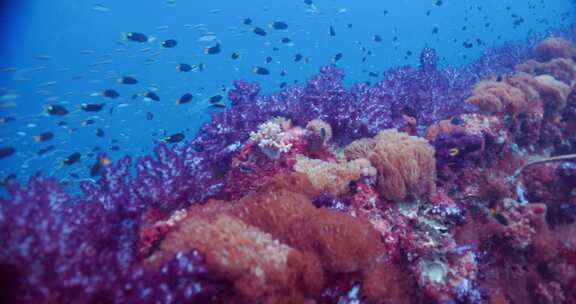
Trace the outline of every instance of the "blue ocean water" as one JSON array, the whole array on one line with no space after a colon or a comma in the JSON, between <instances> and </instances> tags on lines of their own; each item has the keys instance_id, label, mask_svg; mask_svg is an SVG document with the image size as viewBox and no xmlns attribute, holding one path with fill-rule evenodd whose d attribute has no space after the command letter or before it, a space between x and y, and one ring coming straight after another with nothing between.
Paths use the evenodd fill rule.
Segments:
<instances>
[{"instance_id":1,"label":"blue ocean water","mask_svg":"<svg viewBox=\"0 0 576 304\"><path fill-rule=\"evenodd\" d=\"M522 42L535 35L544 35L547 31L574 23L576 14L576 2L566 0L526 1L502 0L471 1L467 0L383 1L344 1L316 0L310 5L304 1L282 0L272 1L254 0L249 2L216 0L199 2L183 1L78 1L68 0L30 1L3 1L0 14L0 117L15 119L0 125L0 148L13 147L15 154L0 159L0 180L14 174L21 182L38 170L65 182L72 182L91 178L89 174L97 153L106 152L115 160L125 155L137 156L149 153L154 145L172 134L181 133L189 140L217 108L210 107L209 97L226 94L235 79L243 79L260 82L264 92L272 92L284 83L303 82L323 65L335 63L346 71L347 83L378 80L382 70L405 65L416 65L421 48L430 47L438 50L441 65L461 65L477 58L488 48L511 42ZM45 108L50 105L63 105L70 113L60 117L46 115ZM149 36L149 42L140 43L127 40L125 35L131 31ZM80 109L83 103L105 104L102 111L89 113ZM205 68L182 73L175 68L180 62ZM123 76L135 77L140 83L130 86L117 83L117 79ZM61 162L75 152L81 153L80 161L69 166ZM118 90L120 98L110 99L97 95L107 89ZM191 102L178 105L175 101L187 92L195 96ZM161 101L151 101L139 96L146 91L154 91ZM35 137L45 132L54 133L53 139L37 143ZM179 41L175 48L163 48L160 44L169 38ZM219 43L222 49L219 54L206 54L205 49ZM280 31L269 26L276 21L286 22L288 28ZM259 75L252 71L258 66L268 68L270 75ZM262 36L253 33L255 26L264 29L267 34ZM289 38L291 43L283 43L281 38ZM42 156L37 152L50 147ZM239 54L239 58L231 59L233 53ZM294 61L299 53L303 59ZM253 22L247 26L246 17ZM342 58L335 62L338 53ZM103 131L97 136L96 129Z\"/></svg>"}]
</instances>

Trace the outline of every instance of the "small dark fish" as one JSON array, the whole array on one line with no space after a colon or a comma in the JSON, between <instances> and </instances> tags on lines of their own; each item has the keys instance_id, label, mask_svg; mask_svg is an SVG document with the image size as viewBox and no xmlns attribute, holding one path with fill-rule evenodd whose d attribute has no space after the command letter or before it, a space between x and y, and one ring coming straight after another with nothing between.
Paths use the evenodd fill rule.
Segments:
<instances>
[{"instance_id":1,"label":"small dark fish","mask_svg":"<svg viewBox=\"0 0 576 304\"><path fill-rule=\"evenodd\" d=\"M111 89L107 89L101 94L105 97L111 98L114 99L119 97L119 93L115 90Z\"/></svg>"},{"instance_id":2,"label":"small dark fish","mask_svg":"<svg viewBox=\"0 0 576 304\"><path fill-rule=\"evenodd\" d=\"M271 27L276 30L284 30L288 29L288 24L286 22L280 21L276 21L271 24Z\"/></svg>"},{"instance_id":3,"label":"small dark fish","mask_svg":"<svg viewBox=\"0 0 576 304\"><path fill-rule=\"evenodd\" d=\"M329 31L331 37L332 35L332 37L336 35L336 33L333 26L331 25L330 24Z\"/></svg>"},{"instance_id":4,"label":"small dark fish","mask_svg":"<svg viewBox=\"0 0 576 304\"><path fill-rule=\"evenodd\" d=\"M11 122L15 121L16 118L13 116L7 116L3 117L0 117L0 124L10 123Z\"/></svg>"},{"instance_id":5,"label":"small dark fish","mask_svg":"<svg viewBox=\"0 0 576 304\"><path fill-rule=\"evenodd\" d=\"M18 178L16 174L9 174L0 181L0 186L5 186L9 184Z\"/></svg>"},{"instance_id":6,"label":"small dark fish","mask_svg":"<svg viewBox=\"0 0 576 304\"><path fill-rule=\"evenodd\" d=\"M270 73L268 69L264 67L260 67L258 66L253 68L253 72L256 74L263 75L269 75Z\"/></svg>"},{"instance_id":7,"label":"small dark fish","mask_svg":"<svg viewBox=\"0 0 576 304\"><path fill-rule=\"evenodd\" d=\"M281 43L286 44L291 43L291 39L287 37L283 37L282 39L281 37Z\"/></svg>"},{"instance_id":8,"label":"small dark fish","mask_svg":"<svg viewBox=\"0 0 576 304\"><path fill-rule=\"evenodd\" d=\"M286 87L287 85L287 83L285 82L281 82L283 83L280 83L279 87L282 89Z\"/></svg>"},{"instance_id":9,"label":"small dark fish","mask_svg":"<svg viewBox=\"0 0 576 304\"><path fill-rule=\"evenodd\" d=\"M287 73L286 70L282 70L280 74L281 78L282 77L286 76Z\"/></svg>"},{"instance_id":10,"label":"small dark fish","mask_svg":"<svg viewBox=\"0 0 576 304\"><path fill-rule=\"evenodd\" d=\"M84 120L81 124L82 126L86 126L91 125L95 123L95 120L93 119L88 119Z\"/></svg>"},{"instance_id":11,"label":"small dark fish","mask_svg":"<svg viewBox=\"0 0 576 304\"><path fill-rule=\"evenodd\" d=\"M272 61L272 57L271 56L267 56L265 60L265 63L268 64Z\"/></svg>"},{"instance_id":12,"label":"small dark fish","mask_svg":"<svg viewBox=\"0 0 576 304\"><path fill-rule=\"evenodd\" d=\"M175 40L173 39L170 39L163 41L161 45L165 48L174 48L179 43Z\"/></svg>"},{"instance_id":13,"label":"small dark fish","mask_svg":"<svg viewBox=\"0 0 576 304\"><path fill-rule=\"evenodd\" d=\"M213 104L221 102L223 100L223 96L221 95L216 95L214 96L213 96L209 98L209 102Z\"/></svg>"},{"instance_id":14,"label":"small dark fish","mask_svg":"<svg viewBox=\"0 0 576 304\"><path fill-rule=\"evenodd\" d=\"M226 108L226 105L223 103L215 103L217 104L213 104L209 107L212 108Z\"/></svg>"},{"instance_id":15,"label":"small dark fish","mask_svg":"<svg viewBox=\"0 0 576 304\"><path fill-rule=\"evenodd\" d=\"M339 53L335 55L333 59L334 62L336 62L340 60L341 58L342 60L343 54L341 53Z\"/></svg>"},{"instance_id":16,"label":"small dark fish","mask_svg":"<svg viewBox=\"0 0 576 304\"><path fill-rule=\"evenodd\" d=\"M183 72L188 72L192 70L192 66L190 64L182 63L178 63L176 67L177 70Z\"/></svg>"},{"instance_id":17,"label":"small dark fish","mask_svg":"<svg viewBox=\"0 0 576 304\"><path fill-rule=\"evenodd\" d=\"M307 5L312 5L313 3L313 1L311 0L304 0L304 3Z\"/></svg>"},{"instance_id":18,"label":"small dark fish","mask_svg":"<svg viewBox=\"0 0 576 304\"><path fill-rule=\"evenodd\" d=\"M142 43L144 42L148 42L149 40L149 38L144 34L136 32L131 32L127 34L126 33L126 38L131 41Z\"/></svg>"},{"instance_id":19,"label":"small dark fish","mask_svg":"<svg viewBox=\"0 0 576 304\"><path fill-rule=\"evenodd\" d=\"M253 29L253 33L260 36L266 36L267 34L265 30L259 27L256 27Z\"/></svg>"},{"instance_id":20,"label":"small dark fish","mask_svg":"<svg viewBox=\"0 0 576 304\"><path fill-rule=\"evenodd\" d=\"M184 104L189 102L193 99L193 95L189 93L187 93L183 95L176 101L176 104L181 105L179 104Z\"/></svg>"},{"instance_id":21,"label":"small dark fish","mask_svg":"<svg viewBox=\"0 0 576 304\"><path fill-rule=\"evenodd\" d=\"M51 145L44 148L40 148L42 149L38 150L37 155L42 155L50 151L56 146L53 145Z\"/></svg>"},{"instance_id":22,"label":"small dark fish","mask_svg":"<svg viewBox=\"0 0 576 304\"><path fill-rule=\"evenodd\" d=\"M351 29L353 26L353 24L349 23L348 25L347 23L347 28Z\"/></svg>"},{"instance_id":23,"label":"small dark fish","mask_svg":"<svg viewBox=\"0 0 576 304\"><path fill-rule=\"evenodd\" d=\"M60 105L48 105L45 110L49 115L58 116L63 116L69 113L69 112L67 109Z\"/></svg>"},{"instance_id":24,"label":"small dark fish","mask_svg":"<svg viewBox=\"0 0 576 304\"><path fill-rule=\"evenodd\" d=\"M50 140L54 138L54 134L51 132L44 132L39 135L35 136L34 137L34 141L38 143Z\"/></svg>"},{"instance_id":25,"label":"small dark fish","mask_svg":"<svg viewBox=\"0 0 576 304\"><path fill-rule=\"evenodd\" d=\"M246 25L251 25L252 23L252 19L248 18L244 18L243 20L243 24Z\"/></svg>"},{"instance_id":26,"label":"small dark fish","mask_svg":"<svg viewBox=\"0 0 576 304\"><path fill-rule=\"evenodd\" d=\"M14 154L17 151L12 147L0 147L0 159L2 159L10 156Z\"/></svg>"},{"instance_id":27,"label":"small dark fish","mask_svg":"<svg viewBox=\"0 0 576 304\"><path fill-rule=\"evenodd\" d=\"M221 52L221 48L220 43L217 43L215 46L207 47L204 49L204 53L208 55L213 55L217 54Z\"/></svg>"},{"instance_id":28,"label":"small dark fish","mask_svg":"<svg viewBox=\"0 0 576 304\"><path fill-rule=\"evenodd\" d=\"M436 6L441 6L443 3L443 1L441 0L436 0L435 3Z\"/></svg>"},{"instance_id":29,"label":"small dark fish","mask_svg":"<svg viewBox=\"0 0 576 304\"><path fill-rule=\"evenodd\" d=\"M455 117L451 119L451 124L456 125L462 125L464 123L464 119L463 121L462 119L458 117Z\"/></svg>"},{"instance_id":30,"label":"small dark fish","mask_svg":"<svg viewBox=\"0 0 576 304\"><path fill-rule=\"evenodd\" d=\"M231 59L235 60L239 58L240 58L240 54L238 52L234 52L231 56Z\"/></svg>"},{"instance_id":31,"label":"small dark fish","mask_svg":"<svg viewBox=\"0 0 576 304\"><path fill-rule=\"evenodd\" d=\"M438 31L438 27L434 27L433 31L432 32L433 34L437 34L439 30Z\"/></svg>"},{"instance_id":32,"label":"small dark fish","mask_svg":"<svg viewBox=\"0 0 576 304\"><path fill-rule=\"evenodd\" d=\"M503 215L500 213L495 213L494 216L495 219L501 224L505 226L507 226L509 223L508 219Z\"/></svg>"},{"instance_id":33,"label":"small dark fish","mask_svg":"<svg viewBox=\"0 0 576 304\"><path fill-rule=\"evenodd\" d=\"M107 156L104 154L99 154L95 163L94 164L91 168L90 172L90 176L93 177L100 175L103 170L107 167L109 167L112 163L111 159Z\"/></svg>"},{"instance_id":34,"label":"small dark fish","mask_svg":"<svg viewBox=\"0 0 576 304\"><path fill-rule=\"evenodd\" d=\"M185 135L181 133L177 133L166 137L163 139L166 143L177 143L181 141L185 138Z\"/></svg>"},{"instance_id":35,"label":"small dark fish","mask_svg":"<svg viewBox=\"0 0 576 304\"><path fill-rule=\"evenodd\" d=\"M81 105L81 109L87 112L98 112L102 110L105 105L105 103L95 104L87 104L85 103Z\"/></svg>"},{"instance_id":36,"label":"small dark fish","mask_svg":"<svg viewBox=\"0 0 576 304\"><path fill-rule=\"evenodd\" d=\"M160 98L155 92L148 90L143 93L143 95L144 97L153 101L160 101Z\"/></svg>"},{"instance_id":37,"label":"small dark fish","mask_svg":"<svg viewBox=\"0 0 576 304\"><path fill-rule=\"evenodd\" d=\"M102 129L98 128L95 131L96 136L101 138L104 137L105 137L105 133Z\"/></svg>"},{"instance_id":38,"label":"small dark fish","mask_svg":"<svg viewBox=\"0 0 576 304\"><path fill-rule=\"evenodd\" d=\"M114 145L116 146L111 146L109 149L109 150L114 151L119 151L120 150L119 146Z\"/></svg>"},{"instance_id":39,"label":"small dark fish","mask_svg":"<svg viewBox=\"0 0 576 304\"><path fill-rule=\"evenodd\" d=\"M64 121L59 121L61 122L58 122L57 126L61 127L65 127L68 126L68 123Z\"/></svg>"},{"instance_id":40,"label":"small dark fish","mask_svg":"<svg viewBox=\"0 0 576 304\"><path fill-rule=\"evenodd\" d=\"M154 114L150 112L147 112L146 115L146 119L149 120L153 120L154 118Z\"/></svg>"},{"instance_id":41,"label":"small dark fish","mask_svg":"<svg viewBox=\"0 0 576 304\"><path fill-rule=\"evenodd\" d=\"M81 154L77 152L70 154L69 156L62 160L62 164L65 165L72 165L78 162L81 158Z\"/></svg>"},{"instance_id":42,"label":"small dark fish","mask_svg":"<svg viewBox=\"0 0 576 304\"><path fill-rule=\"evenodd\" d=\"M294 57L294 61L297 62L301 61L303 59L303 55L299 54L296 54Z\"/></svg>"},{"instance_id":43,"label":"small dark fish","mask_svg":"<svg viewBox=\"0 0 576 304\"><path fill-rule=\"evenodd\" d=\"M373 40L376 42L382 42L382 37L379 35L374 35Z\"/></svg>"},{"instance_id":44,"label":"small dark fish","mask_svg":"<svg viewBox=\"0 0 576 304\"><path fill-rule=\"evenodd\" d=\"M138 83L138 80L132 77L128 76L124 76L117 79L117 82L121 84L133 85Z\"/></svg>"}]
</instances>

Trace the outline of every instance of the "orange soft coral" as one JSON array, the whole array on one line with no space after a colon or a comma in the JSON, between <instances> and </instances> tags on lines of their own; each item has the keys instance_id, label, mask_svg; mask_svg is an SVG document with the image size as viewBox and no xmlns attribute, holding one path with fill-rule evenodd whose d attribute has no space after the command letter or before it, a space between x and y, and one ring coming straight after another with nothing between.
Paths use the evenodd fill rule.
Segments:
<instances>
[{"instance_id":1,"label":"orange soft coral","mask_svg":"<svg viewBox=\"0 0 576 304\"><path fill-rule=\"evenodd\" d=\"M160 262L171 259L181 251L187 251L191 247L195 248L204 253L206 257L206 263L214 273L233 282L238 298L247 303L251 303L257 299L267 302L280 302L284 297L285 303L300 303L303 299L302 291L293 287L300 284L301 277L313 273L319 273L319 267L313 256L304 254L279 242L266 233L256 228L247 225L239 219L223 214L211 219L197 216L192 216L183 221L175 230L168 234L161 246L161 250L150 258L150 262Z\"/></svg>"},{"instance_id":2,"label":"orange soft coral","mask_svg":"<svg viewBox=\"0 0 576 304\"><path fill-rule=\"evenodd\" d=\"M541 42L535 49L537 57L539 61L547 61L551 60L555 58L574 58L576 55L576 49L573 44L566 40L562 38L556 37L550 37Z\"/></svg>"},{"instance_id":3,"label":"orange soft coral","mask_svg":"<svg viewBox=\"0 0 576 304\"><path fill-rule=\"evenodd\" d=\"M374 262L380 253L381 247L378 234L369 223L348 216L340 212L333 210L317 208L311 203L309 196L299 193L298 188L271 185L266 189L258 194L245 197L238 202L242 207L237 215L248 223L270 233L275 237L289 245L302 251L313 252L319 256L325 270L335 273L361 272ZM299 181L305 177L299 175L288 176L288 185L293 184L292 180ZM307 188L314 193L314 187L305 182Z\"/></svg>"},{"instance_id":4,"label":"orange soft coral","mask_svg":"<svg viewBox=\"0 0 576 304\"><path fill-rule=\"evenodd\" d=\"M435 150L425 139L413 136L392 129L382 131L375 137L376 143L375 153L371 156L370 160L378 170L379 174L379 188L384 197L397 201L405 198L411 194L417 196L427 195L435 190L435 184L436 162L434 156Z\"/></svg>"},{"instance_id":5,"label":"orange soft coral","mask_svg":"<svg viewBox=\"0 0 576 304\"><path fill-rule=\"evenodd\" d=\"M410 195L419 196L425 195L434 191L435 185L436 162L434 156L435 150L425 139L409 135L392 129L382 131L373 139L363 139L354 142L344 149L348 158L361 157L367 158L378 171L378 187L381 195L390 200L398 201L404 199Z\"/></svg>"},{"instance_id":6,"label":"orange soft coral","mask_svg":"<svg viewBox=\"0 0 576 304\"><path fill-rule=\"evenodd\" d=\"M511 113L511 114L516 115L526 110L527 106L526 97L523 91L507 83L500 81L490 79L481 81L477 84L473 90L472 96L467 99L466 102L474 105L484 112L491 114Z\"/></svg>"},{"instance_id":7,"label":"orange soft coral","mask_svg":"<svg viewBox=\"0 0 576 304\"><path fill-rule=\"evenodd\" d=\"M385 266L381 260L385 254L379 235L369 223L335 210L316 208L310 199L319 193L306 177L300 174L273 177L260 191L233 202L211 201L204 205L196 205L187 210L187 217L176 223L173 230L166 235L158 250L146 262L153 267L181 252L196 248L205 255L209 269L233 284L238 301L246 303L302 303L305 299L318 297L327 276L345 274L363 276L371 290L367 294L369 301L384 301L370 296L397 298L408 297L401 285L384 288L376 288L380 282L392 282L389 271L373 271Z\"/></svg>"},{"instance_id":8,"label":"orange soft coral","mask_svg":"<svg viewBox=\"0 0 576 304\"><path fill-rule=\"evenodd\" d=\"M562 82L549 75L542 75L535 77L538 83L537 89L539 93L544 105L550 109L556 112L564 109L567 103L567 98L570 93L571 89L569 86Z\"/></svg>"},{"instance_id":9,"label":"orange soft coral","mask_svg":"<svg viewBox=\"0 0 576 304\"><path fill-rule=\"evenodd\" d=\"M534 75L550 75L568 85L572 85L576 79L576 63L572 59L562 58L556 58L549 61L543 63L533 60L528 60L527 62L520 64L516 66L516 70L528 73Z\"/></svg>"},{"instance_id":10,"label":"orange soft coral","mask_svg":"<svg viewBox=\"0 0 576 304\"><path fill-rule=\"evenodd\" d=\"M461 126L453 123L452 120L443 120L429 126L426 131L425 138L431 142L435 140L438 135L443 134L450 134L453 132L463 132L464 128Z\"/></svg>"}]
</instances>

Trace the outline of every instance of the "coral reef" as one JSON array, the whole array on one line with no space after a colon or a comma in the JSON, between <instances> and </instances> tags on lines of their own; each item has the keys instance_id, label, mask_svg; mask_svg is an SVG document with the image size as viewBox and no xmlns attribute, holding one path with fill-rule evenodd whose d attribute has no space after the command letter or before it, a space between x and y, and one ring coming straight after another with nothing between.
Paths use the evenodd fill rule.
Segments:
<instances>
[{"instance_id":1,"label":"coral reef","mask_svg":"<svg viewBox=\"0 0 576 304\"><path fill-rule=\"evenodd\" d=\"M533 46L507 45L498 50L488 50L478 61L460 68L438 68L438 55L431 49L422 50L419 66L388 70L378 84L359 83L346 90L341 70L329 65L302 85L290 86L272 95L262 96L258 84L238 81L228 95L233 107L215 115L194 140L171 147L160 143L151 155L134 161L128 157L102 167L97 182L82 182L83 195L69 196L61 184L37 174L25 187L12 182L7 188L9 198L0 201L0 303L420 303L572 303L576 301L576 167L572 154L576 153L576 67L573 29L565 38L553 37Z\"/></svg>"}]
</instances>

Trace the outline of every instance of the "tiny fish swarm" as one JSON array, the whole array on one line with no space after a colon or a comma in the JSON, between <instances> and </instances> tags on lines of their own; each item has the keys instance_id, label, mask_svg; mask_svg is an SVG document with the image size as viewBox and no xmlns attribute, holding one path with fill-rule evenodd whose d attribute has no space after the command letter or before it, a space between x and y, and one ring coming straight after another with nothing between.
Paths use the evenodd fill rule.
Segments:
<instances>
[{"instance_id":1,"label":"tiny fish swarm","mask_svg":"<svg viewBox=\"0 0 576 304\"><path fill-rule=\"evenodd\" d=\"M576 300L576 232L576 170L573 163L543 163L529 167L516 179L509 179L520 166L541 157L576 153L576 49L568 39L553 37L532 48L509 45L489 52L475 63L461 68L438 69L436 52L425 48L418 68L407 67L387 71L378 85L357 84L347 91L342 84L343 72L332 65L325 67L304 85L288 87L277 93L261 97L258 84L238 81L229 95L232 107L215 115L194 140L169 147L165 142L158 145L153 154L134 161L129 156L100 169L98 181L81 183L83 195L71 198L60 184L37 173L26 186L11 183L7 188L10 198L0 202L0 302L159 303L191 302L230 303L340 303L344 301L372 303L569 303Z\"/></svg>"}]
</instances>

